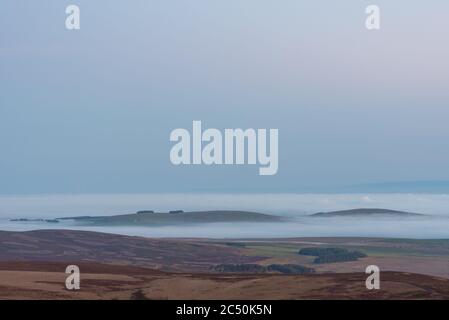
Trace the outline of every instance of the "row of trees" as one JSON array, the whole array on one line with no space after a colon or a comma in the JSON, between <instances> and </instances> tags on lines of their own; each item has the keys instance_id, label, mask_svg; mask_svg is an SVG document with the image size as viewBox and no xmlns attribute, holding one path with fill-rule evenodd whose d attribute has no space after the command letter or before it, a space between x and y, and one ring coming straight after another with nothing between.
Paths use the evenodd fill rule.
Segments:
<instances>
[{"instance_id":1,"label":"row of trees","mask_svg":"<svg viewBox=\"0 0 449 320\"><path fill-rule=\"evenodd\" d=\"M294 274L305 274L314 273L315 271L314 269L294 264L273 264L265 266L257 264L220 264L212 267L213 270L218 272L241 273L271 273Z\"/></svg>"},{"instance_id":2,"label":"row of trees","mask_svg":"<svg viewBox=\"0 0 449 320\"><path fill-rule=\"evenodd\" d=\"M314 256L316 257L314 261L315 264L329 263L338 262L355 261L366 256L367 255L362 252L354 250L349 250L341 248L326 248L314 247L312 248L302 248L299 252L300 255Z\"/></svg>"}]
</instances>

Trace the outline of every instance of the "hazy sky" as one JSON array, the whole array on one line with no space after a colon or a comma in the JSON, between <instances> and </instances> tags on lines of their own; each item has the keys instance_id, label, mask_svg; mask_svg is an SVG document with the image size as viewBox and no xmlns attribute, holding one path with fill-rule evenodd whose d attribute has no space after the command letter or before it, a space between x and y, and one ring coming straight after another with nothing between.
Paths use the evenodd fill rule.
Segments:
<instances>
[{"instance_id":1,"label":"hazy sky","mask_svg":"<svg viewBox=\"0 0 449 320\"><path fill-rule=\"evenodd\" d=\"M361 1L237 0L215 1L206 0L58 1L3 0L0 5L0 194L43 193L137 192L219 190L255 190L288 191L298 187L359 184L370 182L449 179L449 43L449 3L445 1ZM190 128L193 120L201 120L206 128L279 128L279 173L274 176L258 176L258 166L173 166L169 160L169 133L176 128ZM364 26L365 6L376 3L381 9L381 31L367 31ZM65 30L65 6L76 3L81 8L81 31Z\"/></svg>"}]
</instances>

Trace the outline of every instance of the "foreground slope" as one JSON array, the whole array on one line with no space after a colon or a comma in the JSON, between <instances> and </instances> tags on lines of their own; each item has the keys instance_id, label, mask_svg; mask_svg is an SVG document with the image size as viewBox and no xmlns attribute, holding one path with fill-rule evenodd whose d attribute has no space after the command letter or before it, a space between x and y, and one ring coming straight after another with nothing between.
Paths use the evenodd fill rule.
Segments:
<instances>
[{"instance_id":1,"label":"foreground slope","mask_svg":"<svg viewBox=\"0 0 449 320\"><path fill-rule=\"evenodd\" d=\"M449 299L449 240L428 240L361 238L305 238L257 239L153 239L83 231L59 230L42 230L25 232L0 232L0 298L7 299L29 298L34 299L254 299L328 299L336 298L351 299L431 299ZM314 257L299 254L302 248L341 248L363 252L367 255L355 261L314 264ZM223 264L242 265L258 265L265 269L275 265L302 266L315 269L312 274L248 273L229 272L215 267ZM65 269L68 264L79 265L82 275L82 290L75 293L66 291L64 287ZM368 291L365 287L365 267L372 264L379 265L381 272L381 291Z\"/></svg>"},{"instance_id":2,"label":"foreground slope","mask_svg":"<svg viewBox=\"0 0 449 320\"><path fill-rule=\"evenodd\" d=\"M203 273L168 273L133 267L104 265L91 263L79 264L82 274L81 289L75 292L65 290L64 285L66 276L64 264L42 262L33 264L16 263L0 263L0 299L168 299L221 299L225 300L238 299L449 299L449 280L430 276L396 272L382 272L381 290L367 290L365 286L366 274L360 273L325 274L317 275L244 275L234 274L230 275Z\"/></svg>"},{"instance_id":3,"label":"foreground slope","mask_svg":"<svg viewBox=\"0 0 449 320\"><path fill-rule=\"evenodd\" d=\"M24 232L10 232L0 231L0 261L59 261L67 262L88 261L113 264L132 265L168 270L207 270L210 265L222 263L249 263L259 259L256 257L242 256L238 251L231 247L217 243L206 243L195 241L172 239L154 239L85 231L63 230L39 230Z\"/></svg>"}]
</instances>

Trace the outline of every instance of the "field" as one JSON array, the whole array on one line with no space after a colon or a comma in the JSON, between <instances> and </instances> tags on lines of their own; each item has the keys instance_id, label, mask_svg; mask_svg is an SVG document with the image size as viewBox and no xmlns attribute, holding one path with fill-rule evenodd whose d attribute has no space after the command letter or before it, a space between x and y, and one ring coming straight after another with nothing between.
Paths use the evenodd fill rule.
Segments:
<instances>
[{"instance_id":1,"label":"field","mask_svg":"<svg viewBox=\"0 0 449 320\"><path fill-rule=\"evenodd\" d=\"M376 239L372 238L303 238L281 239L228 239L224 240L202 239L152 239L91 232L62 230L43 230L27 232L0 232L0 299L241 299L431 299L449 299L449 240ZM211 268L219 264L298 264L316 269L314 274L244 273L218 273ZM367 254L366 258L346 262L314 264L313 257L298 254L299 248L316 247L335 247L361 251ZM74 292L65 289L65 267L69 264L79 265L81 272L81 290ZM372 264L379 266L381 271L381 290L367 290L365 286L365 267Z\"/></svg>"}]
</instances>

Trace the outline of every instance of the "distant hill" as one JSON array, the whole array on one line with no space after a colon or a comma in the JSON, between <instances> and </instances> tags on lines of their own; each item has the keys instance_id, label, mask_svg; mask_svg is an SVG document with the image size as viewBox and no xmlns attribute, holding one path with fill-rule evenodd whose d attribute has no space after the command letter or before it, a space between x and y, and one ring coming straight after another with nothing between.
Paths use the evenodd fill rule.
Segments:
<instances>
[{"instance_id":1,"label":"distant hill","mask_svg":"<svg viewBox=\"0 0 449 320\"><path fill-rule=\"evenodd\" d=\"M401 182L400 181L396 182L372 183L355 185L342 189L341 192L346 192L350 193L354 192L358 193L362 192L363 193L419 193L440 194L444 194L449 193L449 181L405 181Z\"/></svg>"},{"instance_id":2,"label":"distant hill","mask_svg":"<svg viewBox=\"0 0 449 320\"><path fill-rule=\"evenodd\" d=\"M195 188L195 192L201 192L206 193L213 192L217 193L221 192L225 193L229 192L254 193L303 193L308 194L312 193L319 194L341 194L345 193L349 194L368 193L405 193L428 194L449 194L449 180L435 181L430 180L428 181L397 181L387 182L367 183L344 185L320 185L294 184L284 185L262 184L258 185L231 187L233 188L219 186L212 189L209 187L199 187Z\"/></svg>"},{"instance_id":3,"label":"distant hill","mask_svg":"<svg viewBox=\"0 0 449 320\"><path fill-rule=\"evenodd\" d=\"M100 216L96 217L86 216L78 217L60 218L57 220L74 220L79 223L90 224L100 226L153 226L164 225L187 224L215 223L234 222L275 222L283 220L277 216L253 212L239 211L214 211L192 212L184 212L178 210L167 213L145 212L140 212L133 214L129 214L110 216Z\"/></svg>"},{"instance_id":4,"label":"distant hill","mask_svg":"<svg viewBox=\"0 0 449 320\"><path fill-rule=\"evenodd\" d=\"M402 211L374 208L357 208L359 209L341 210L339 211L321 212L310 215L316 217L337 217L360 216L373 216L377 215L390 216L404 216L408 217L413 216L426 216L421 214Z\"/></svg>"}]
</instances>

